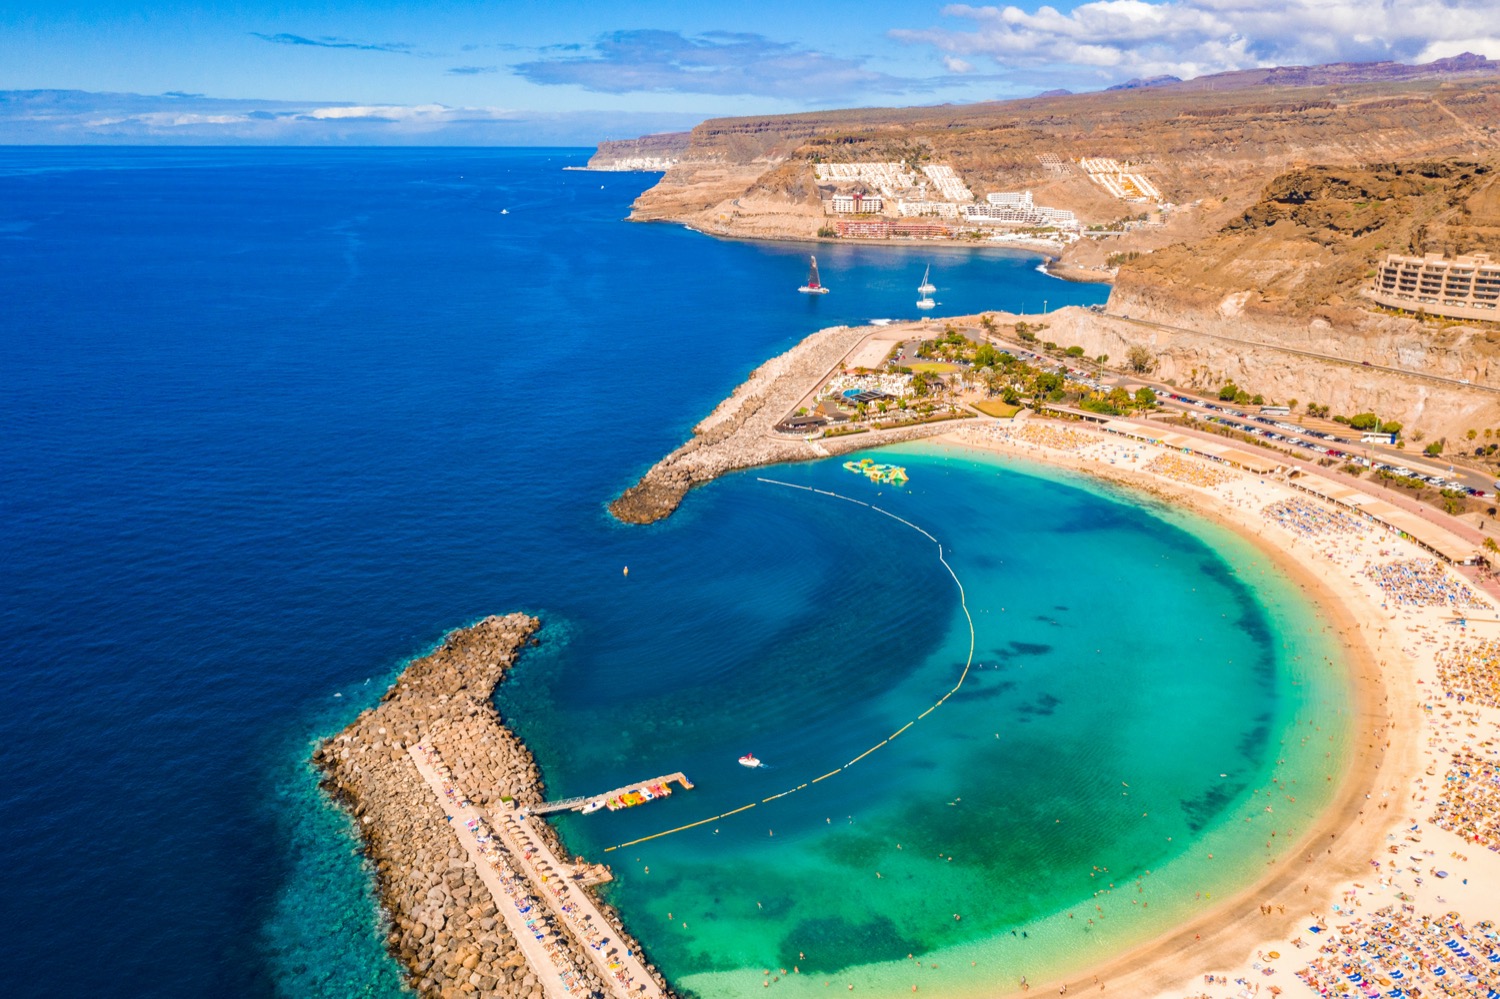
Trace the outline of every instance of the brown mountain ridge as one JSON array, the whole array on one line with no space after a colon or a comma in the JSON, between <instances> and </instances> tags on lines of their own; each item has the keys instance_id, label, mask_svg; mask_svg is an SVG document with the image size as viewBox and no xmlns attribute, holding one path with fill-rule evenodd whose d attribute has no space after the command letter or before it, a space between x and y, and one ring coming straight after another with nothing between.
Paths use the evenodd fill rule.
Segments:
<instances>
[{"instance_id":1,"label":"brown mountain ridge","mask_svg":"<svg viewBox=\"0 0 1500 999\"><path fill-rule=\"evenodd\" d=\"M1108 227L1061 250L1063 269L1118 269L1108 311L1219 336L1213 348L1161 330L1151 336L1163 368L1252 384L1261 376L1287 397L1340 399L1351 407L1378 393L1382 409L1429 422L1429 427L1500 425L1495 393L1468 398L1467 381L1499 383L1500 331L1485 324L1429 324L1377 310L1359 294L1386 253L1500 251L1500 62L1466 55L1421 66L1382 63L1258 69L1125 89L958 106L858 109L708 120L683 136L655 138L678 149L677 163L633 205L632 219L683 222L710 233L753 238L814 238L831 223L823 205L834 189L816 178L819 163L878 162L951 166L975 194L1030 190L1037 203L1075 211L1082 223ZM1372 374L1274 356L1274 344L1295 344L1302 350L1450 378L1458 385L1435 395L1418 385L1407 399L1399 379L1374 383ZM1165 208L1148 226L1133 222L1154 207L1123 200L1091 177L1080 160L1110 158L1149 178ZM1105 320L1079 318L1071 335L1091 353L1120 353L1140 331L1094 328Z\"/></svg>"}]
</instances>

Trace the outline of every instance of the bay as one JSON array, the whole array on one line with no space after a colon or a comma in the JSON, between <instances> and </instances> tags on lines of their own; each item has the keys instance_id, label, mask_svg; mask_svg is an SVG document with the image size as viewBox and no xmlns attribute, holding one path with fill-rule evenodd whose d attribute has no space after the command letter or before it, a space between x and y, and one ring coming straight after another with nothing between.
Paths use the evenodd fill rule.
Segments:
<instances>
[{"instance_id":1,"label":"bay","mask_svg":"<svg viewBox=\"0 0 1500 999\"><path fill-rule=\"evenodd\" d=\"M860 751L948 686L965 637L951 580L922 536L737 475L694 494L672 521L643 530L614 524L602 505L673 445L756 364L821 326L914 315L915 285L930 262L941 315L1102 301L1107 289L1047 279L1027 254L929 247L816 246L829 296L798 296L808 245L722 242L677 227L620 221L651 176L566 172L583 150L0 149L1 539L7 566L0 612L11 690L0 706L0 820L11 883L0 904L16 956L89 955L69 968L70 991L162 995L399 995L351 825L321 794L305 761L311 746L372 702L398 668L450 629L489 613L528 610L544 617L543 646L527 656L500 698L560 795L687 767L699 787L634 813L565 821L568 842L598 860L604 847L717 809ZM1232 542L1084 485L916 449L910 490L881 497L941 538L974 596L981 669L940 730L870 757L859 778L706 837L667 839L617 865L616 901L666 970L707 994L729 994L812 932L828 973L908 949L979 945L1007 927L1038 920L1083 889L1082 860L1107 854L1122 868L1168 861L1171 850L1119 819L1070 844L1023 832L1052 806L1073 818L1095 807L1118 754L1164 773L1156 790L1174 828L1205 836L1263 776L1268 745L1304 717L1284 639L1313 627L1297 600L1235 578ZM1119 640L1156 592L1181 597L1179 644L1204 639L1239 669L1195 680L1166 633ZM816 887L863 868L909 828L926 856L890 870L890 897L858 895L861 915ZM1233 790L1175 768L1181 747L1206 737L1238 766ZM868 485L831 463L776 470L774 477L857 492ZM1046 882L998 904L981 901L1020 864ZM1102 668L1129 696L1113 713L1088 699ZM732 760L753 749L776 769L746 772ZM962 792L975 768L996 776L976 798ZM775 905L776 922L753 925L749 902ZM1055 774L1052 799L1040 800L1036 774ZM1152 588L1120 593L1143 572Z\"/></svg>"}]
</instances>

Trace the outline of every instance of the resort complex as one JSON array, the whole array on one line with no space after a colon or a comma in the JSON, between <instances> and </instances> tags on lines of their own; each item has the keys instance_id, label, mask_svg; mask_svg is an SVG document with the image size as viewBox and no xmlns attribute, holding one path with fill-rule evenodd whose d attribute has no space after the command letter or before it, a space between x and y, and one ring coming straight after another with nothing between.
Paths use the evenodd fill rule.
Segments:
<instances>
[{"instance_id":1,"label":"resort complex","mask_svg":"<svg viewBox=\"0 0 1500 999\"><path fill-rule=\"evenodd\" d=\"M1374 285L1367 293L1376 303L1394 308L1460 319L1495 321L1500 318L1500 261L1481 253L1448 258L1438 253L1430 253L1420 257L1391 254L1380 264Z\"/></svg>"},{"instance_id":2,"label":"resort complex","mask_svg":"<svg viewBox=\"0 0 1500 999\"><path fill-rule=\"evenodd\" d=\"M1120 200L1132 202L1156 202L1161 200L1161 193L1137 165L1119 162L1111 158L1083 157L1077 163L1091 180Z\"/></svg>"},{"instance_id":3,"label":"resort complex","mask_svg":"<svg viewBox=\"0 0 1500 999\"><path fill-rule=\"evenodd\" d=\"M1075 231L1080 227L1077 216L1071 211L1034 204L1031 191L993 193L986 196L986 203L962 206L961 213L966 220L983 224L1036 228L1055 228L1060 230Z\"/></svg>"},{"instance_id":4,"label":"resort complex","mask_svg":"<svg viewBox=\"0 0 1500 999\"><path fill-rule=\"evenodd\" d=\"M837 235L853 238L949 238L967 231L991 234L1018 231L1060 239L1074 239L1083 227L1075 211L1035 203L1031 190L990 192L981 201L948 164L923 164L920 169L898 162L814 163L813 173L823 192L824 212L837 216L860 215L868 219L835 221ZM1142 175L1110 159L1084 159L1079 162L1091 178L1122 200L1161 202L1160 192ZM930 220L921 230L905 220ZM882 215L894 215L892 220L875 219Z\"/></svg>"}]
</instances>

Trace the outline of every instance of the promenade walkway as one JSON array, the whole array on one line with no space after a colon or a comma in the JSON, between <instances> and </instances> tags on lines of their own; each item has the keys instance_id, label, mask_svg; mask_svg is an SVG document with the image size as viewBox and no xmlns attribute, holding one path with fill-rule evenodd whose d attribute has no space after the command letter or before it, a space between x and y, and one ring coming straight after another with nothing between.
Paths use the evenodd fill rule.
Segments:
<instances>
[{"instance_id":1,"label":"promenade walkway","mask_svg":"<svg viewBox=\"0 0 1500 999\"><path fill-rule=\"evenodd\" d=\"M1371 369L1427 381L1456 388L1471 389L1492 394L1500 394L1499 387L1379 363L1367 362L1275 343L1214 333L1147 320L1130 318L1120 314L1106 313L1105 318L1142 327L1189 334L1231 344L1261 348L1313 359L1346 367Z\"/></svg>"},{"instance_id":2,"label":"promenade walkway","mask_svg":"<svg viewBox=\"0 0 1500 999\"><path fill-rule=\"evenodd\" d=\"M418 771L434 792L444 813L452 816L450 823L460 842L469 855L492 897L492 901L518 945L530 968L540 982L548 999L571 999L583 992L569 987L566 980L576 976L576 968L565 957L561 960L547 949L546 943L538 937L506 887L500 873L489 861L474 831L467 823L472 820L484 821L484 817L477 807L452 800L446 795L443 779L414 744L408 752Z\"/></svg>"},{"instance_id":3,"label":"promenade walkway","mask_svg":"<svg viewBox=\"0 0 1500 999\"><path fill-rule=\"evenodd\" d=\"M523 816L511 807L501 806L495 809L496 829L515 855L520 867L525 870L540 895L585 947L616 996L662 999L664 992L646 969L640 954L627 948L614 924L600 912L589 894L562 874L572 866L560 862L542 837L534 833L529 824L539 820Z\"/></svg>"},{"instance_id":4,"label":"promenade walkway","mask_svg":"<svg viewBox=\"0 0 1500 999\"><path fill-rule=\"evenodd\" d=\"M622 999L663 999L664 992L645 967L640 955L628 949L615 925L600 912L590 895L571 879L574 865L562 862L530 824L535 821L509 805L495 806L491 817L465 801L471 800L447 777L441 775L426 755L434 750L414 745L407 750L425 780L431 786L461 842L467 850L534 972L547 989L548 999L561 999L582 994L574 984L578 969L558 945L546 943L546 930L539 930L537 904L545 905L561 928L575 938L594 963L612 995ZM474 821L482 830L492 830L504 848L505 872L499 871L469 822ZM523 884L521 891L506 885L505 873ZM530 922L519 906L529 902Z\"/></svg>"}]
</instances>

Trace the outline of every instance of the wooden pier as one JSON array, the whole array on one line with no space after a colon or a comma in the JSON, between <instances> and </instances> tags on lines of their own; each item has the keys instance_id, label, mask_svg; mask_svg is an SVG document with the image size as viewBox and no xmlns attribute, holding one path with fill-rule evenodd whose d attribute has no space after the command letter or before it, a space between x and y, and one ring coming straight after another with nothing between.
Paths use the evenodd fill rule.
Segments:
<instances>
[{"instance_id":1,"label":"wooden pier","mask_svg":"<svg viewBox=\"0 0 1500 999\"><path fill-rule=\"evenodd\" d=\"M628 793L647 791L654 786L666 786L675 781L685 789L692 789L694 785L682 771L645 781L639 781L617 789L598 794L572 797L529 807L524 811L531 815L541 815L564 811L582 811L589 803L597 801L602 804L613 798L618 798Z\"/></svg>"}]
</instances>

